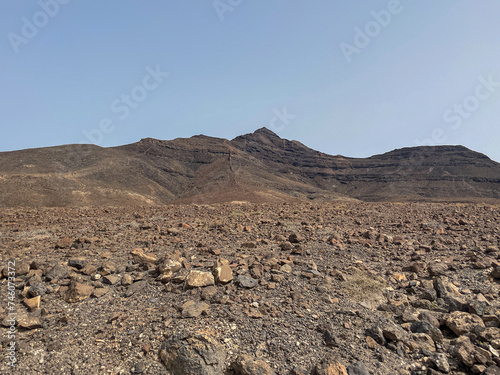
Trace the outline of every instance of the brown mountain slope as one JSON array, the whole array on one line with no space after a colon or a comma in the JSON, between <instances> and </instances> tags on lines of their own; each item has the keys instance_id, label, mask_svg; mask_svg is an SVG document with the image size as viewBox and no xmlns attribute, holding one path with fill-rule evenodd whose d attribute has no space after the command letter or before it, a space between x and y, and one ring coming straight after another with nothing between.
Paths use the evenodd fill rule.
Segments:
<instances>
[{"instance_id":1,"label":"brown mountain slope","mask_svg":"<svg viewBox=\"0 0 500 375\"><path fill-rule=\"evenodd\" d=\"M359 199L372 201L431 200L451 200L458 201L500 199L500 165L483 155L461 146L442 146L405 148L363 159L328 155L311 149L298 142L283 139L267 129L263 128L251 133L229 140L198 135L190 138L165 141L147 138L133 144L112 148L105 148L89 145L71 145L0 153L0 207L27 206L137 205L174 202L183 203L207 203L237 201L265 202L307 200Z\"/></svg>"}]
</instances>

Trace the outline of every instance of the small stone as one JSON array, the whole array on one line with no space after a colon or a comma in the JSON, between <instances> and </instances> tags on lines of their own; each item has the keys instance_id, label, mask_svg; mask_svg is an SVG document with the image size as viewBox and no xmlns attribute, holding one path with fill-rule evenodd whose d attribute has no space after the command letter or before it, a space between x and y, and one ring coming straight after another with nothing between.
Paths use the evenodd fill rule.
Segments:
<instances>
[{"instance_id":1,"label":"small stone","mask_svg":"<svg viewBox=\"0 0 500 375\"><path fill-rule=\"evenodd\" d=\"M47 287L41 282L34 282L28 290L28 294L32 297L41 296L45 295L47 291Z\"/></svg>"},{"instance_id":2,"label":"small stone","mask_svg":"<svg viewBox=\"0 0 500 375\"><path fill-rule=\"evenodd\" d=\"M145 264L149 263L154 264L157 262L157 258L153 255L149 255L145 254L143 249L141 248L137 248L133 250L132 250L131 254L135 262L141 264Z\"/></svg>"},{"instance_id":3,"label":"small stone","mask_svg":"<svg viewBox=\"0 0 500 375\"><path fill-rule=\"evenodd\" d=\"M74 258L76 259L71 259L68 261L68 265L77 269L80 270L85 268L86 263L85 259L79 258Z\"/></svg>"},{"instance_id":4,"label":"small stone","mask_svg":"<svg viewBox=\"0 0 500 375\"><path fill-rule=\"evenodd\" d=\"M250 289L255 287L257 284L257 280L253 279L251 276L245 275L239 275L237 279L238 283L241 287Z\"/></svg>"},{"instance_id":5,"label":"small stone","mask_svg":"<svg viewBox=\"0 0 500 375\"><path fill-rule=\"evenodd\" d=\"M392 277L398 282L406 281L406 275L401 273L394 273L393 272Z\"/></svg>"},{"instance_id":6,"label":"small stone","mask_svg":"<svg viewBox=\"0 0 500 375\"><path fill-rule=\"evenodd\" d=\"M493 259L488 257L484 257L475 261L473 265L473 268L478 269L486 269L492 266Z\"/></svg>"},{"instance_id":7,"label":"small stone","mask_svg":"<svg viewBox=\"0 0 500 375\"><path fill-rule=\"evenodd\" d=\"M241 244L242 249L243 248L247 248L252 249L257 247L256 243L254 242L248 242Z\"/></svg>"},{"instance_id":8,"label":"small stone","mask_svg":"<svg viewBox=\"0 0 500 375\"><path fill-rule=\"evenodd\" d=\"M204 334L192 334L185 332L172 335L161 345L160 354L160 358L171 375L186 375L190 374L203 375L220 375L224 373L226 354L224 346L220 344L213 338Z\"/></svg>"},{"instance_id":9,"label":"small stone","mask_svg":"<svg viewBox=\"0 0 500 375\"><path fill-rule=\"evenodd\" d=\"M500 328L493 327L489 327L479 332L479 337L483 340L489 342L500 342Z\"/></svg>"},{"instance_id":10,"label":"small stone","mask_svg":"<svg viewBox=\"0 0 500 375\"><path fill-rule=\"evenodd\" d=\"M230 266L226 264L223 265L215 268L214 272L217 283L224 284L226 284L233 280L233 274L232 270Z\"/></svg>"},{"instance_id":11,"label":"small stone","mask_svg":"<svg viewBox=\"0 0 500 375\"><path fill-rule=\"evenodd\" d=\"M30 264L27 262L16 262L15 271L16 276L23 276L28 274L30 270ZM8 267L7 270L8 272Z\"/></svg>"},{"instance_id":12,"label":"small stone","mask_svg":"<svg viewBox=\"0 0 500 375\"><path fill-rule=\"evenodd\" d=\"M386 344L386 340L385 338L381 327L377 325L375 325L368 329L367 328L366 334L372 338L380 345L384 345Z\"/></svg>"},{"instance_id":13,"label":"small stone","mask_svg":"<svg viewBox=\"0 0 500 375\"><path fill-rule=\"evenodd\" d=\"M46 273L45 278L49 281L56 280L62 280L68 277L69 275L69 271L67 266L63 265L55 265L55 266L51 268L47 274Z\"/></svg>"},{"instance_id":14,"label":"small stone","mask_svg":"<svg viewBox=\"0 0 500 375\"><path fill-rule=\"evenodd\" d=\"M449 265L445 263L440 263L442 262L438 263L434 263L428 266L428 269L430 276L435 276L444 275L449 268Z\"/></svg>"},{"instance_id":15,"label":"small stone","mask_svg":"<svg viewBox=\"0 0 500 375\"><path fill-rule=\"evenodd\" d=\"M454 353L457 358L468 367L472 367L475 361L474 354L474 347L470 340L467 336L461 336L456 340L456 344L454 349Z\"/></svg>"},{"instance_id":16,"label":"small stone","mask_svg":"<svg viewBox=\"0 0 500 375\"><path fill-rule=\"evenodd\" d=\"M290 250L294 247L292 245L289 241L285 241L280 244L280 246L281 250L286 251Z\"/></svg>"},{"instance_id":17,"label":"small stone","mask_svg":"<svg viewBox=\"0 0 500 375\"><path fill-rule=\"evenodd\" d=\"M109 292L109 289L107 288L95 288L92 294L93 297L99 298L103 296Z\"/></svg>"},{"instance_id":18,"label":"small stone","mask_svg":"<svg viewBox=\"0 0 500 375\"><path fill-rule=\"evenodd\" d=\"M30 330L39 328L43 328L39 317L22 314L19 314L17 318L18 327L19 327Z\"/></svg>"},{"instance_id":19,"label":"small stone","mask_svg":"<svg viewBox=\"0 0 500 375\"><path fill-rule=\"evenodd\" d=\"M282 272L290 274L293 271L291 266L289 265L291 264L284 264L280 269Z\"/></svg>"},{"instance_id":20,"label":"small stone","mask_svg":"<svg viewBox=\"0 0 500 375\"><path fill-rule=\"evenodd\" d=\"M66 302L71 303L79 302L87 298L93 293L94 287L92 286L73 281L72 281L67 291L66 290L65 298Z\"/></svg>"},{"instance_id":21,"label":"small stone","mask_svg":"<svg viewBox=\"0 0 500 375\"><path fill-rule=\"evenodd\" d=\"M157 270L159 274L175 273L179 271L182 267L181 263L173 259L165 259L157 266Z\"/></svg>"},{"instance_id":22,"label":"small stone","mask_svg":"<svg viewBox=\"0 0 500 375\"><path fill-rule=\"evenodd\" d=\"M449 373L450 371L450 366L446 355L442 353L433 353L429 358L429 362L438 370L444 373Z\"/></svg>"},{"instance_id":23,"label":"small stone","mask_svg":"<svg viewBox=\"0 0 500 375\"><path fill-rule=\"evenodd\" d=\"M213 286L209 286L205 288L204 287L201 293L201 297L203 300L210 301L217 293L217 287Z\"/></svg>"},{"instance_id":24,"label":"small stone","mask_svg":"<svg viewBox=\"0 0 500 375\"><path fill-rule=\"evenodd\" d=\"M279 234L275 235L274 239L276 242L280 242L280 243L286 240L286 239L283 235Z\"/></svg>"},{"instance_id":25,"label":"small stone","mask_svg":"<svg viewBox=\"0 0 500 375\"><path fill-rule=\"evenodd\" d=\"M32 298L26 299L23 302L30 311L34 311L40 308L41 299L40 295L37 296Z\"/></svg>"},{"instance_id":26,"label":"small stone","mask_svg":"<svg viewBox=\"0 0 500 375\"><path fill-rule=\"evenodd\" d=\"M483 374L485 372L486 368L484 365L476 364L475 365L470 368L472 369L470 369L473 374Z\"/></svg>"},{"instance_id":27,"label":"small stone","mask_svg":"<svg viewBox=\"0 0 500 375\"><path fill-rule=\"evenodd\" d=\"M116 275L105 275L102 280L104 284L114 285L120 281L120 277Z\"/></svg>"},{"instance_id":28,"label":"small stone","mask_svg":"<svg viewBox=\"0 0 500 375\"><path fill-rule=\"evenodd\" d=\"M232 365L232 369L235 371L236 375L273 375L274 373L269 365L265 361L261 360L255 360L251 357L247 355L240 355Z\"/></svg>"},{"instance_id":29,"label":"small stone","mask_svg":"<svg viewBox=\"0 0 500 375\"><path fill-rule=\"evenodd\" d=\"M334 333L330 329L326 329L323 334L323 338L325 342L326 345L330 347L339 347L340 345L340 341Z\"/></svg>"},{"instance_id":30,"label":"small stone","mask_svg":"<svg viewBox=\"0 0 500 375\"><path fill-rule=\"evenodd\" d=\"M475 326L485 327L484 323L480 317L476 315L464 312L456 311L451 313L446 321L446 325L458 336L465 334L471 331Z\"/></svg>"},{"instance_id":31,"label":"small stone","mask_svg":"<svg viewBox=\"0 0 500 375\"><path fill-rule=\"evenodd\" d=\"M484 371L484 375L500 375L500 367L496 366L497 365L493 365L489 367Z\"/></svg>"},{"instance_id":32,"label":"small stone","mask_svg":"<svg viewBox=\"0 0 500 375\"><path fill-rule=\"evenodd\" d=\"M370 336L367 336L366 338L366 342L369 348L373 350L375 350L378 346L377 342Z\"/></svg>"},{"instance_id":33,"label":"small stone","mask_svg":"<svg viewBox=\"0 0 500 375\"><path fill-rule=\"evenodd\" d=\"M410 329L412 333L421 333L429 335L432 339L433 341L438 342L442 342L444 339L443 335L440 329L425 321L418 321L411 324Z\"/></svg>"},{"instance_id":34,"label":"small stone","mask_svg":"<svg viewBox=\"0 0 500 375\"><path fill-rule=\"evenodd\" d=\"M175 236L179 235L180 231L178 228L168 228L167 231L168 234Z\"/></svg>"},{"instance_id":35,"label":"small stone","mask_svg":"<svg viewBox=\"0 0 500 375\"><path fill-rule=\"evenodd\" d=\"M202 302L188 301L182 305L182 317L185 318L192 318L197 317L209 309L210 305L209 304Z\"/></svg>"},{"instance_id":36,"label":"small stone","mask_svg":"<svg viewBox=\"0 0 500 375\"><path fill-rule=\"evenodd\" d=\"M126 286L128 286L132 284L133 283L133 279L131 275L130 274L126 274L122 277L121 284L121 285Z\"/></svg>"},{"instance_id":37,"label":"small stone","mask_svg":"<svg viewBox=\"0 0 500 375\"><path fill-rule=\"evenodd\" d=\"M68 249L73 245L74 241L74 239L69 237L64 237L57 242L55 246L55 249Z\"/></svg>"},{"instance_id":38,"label":"small stone","mask_svg":"<svg viewBox=\"0 0 500 375\"><path fill-rule=\"evenodd\" d=\"M99 272L101 276L104 276L116 273L117 272L117 268L115 264L112 262L108 261L104 263L99 267L100 272Z\"/></svg>"},{"instance_id":39,"label":"small stone","mask_svg":"<svg viewBox=\"0 0 500 375\"><path fill-rule=\"evenodd\" d=\"M417 348L423 351L423 350L427 350L433 353L436 349L435 344L431 337L428 335L424 333L415 333L411 335L412 346L414 350Z\"/></svg>"},{"instance_id":40,"label":"small stone","mask_svg":"<svg viewBox=\"0 0 500 375\"><path fill-rule=\"evenodd\" d=\"M188 275L186 279L186 284L187 286L192 288L210 286L215 284L215 282L213 274L209 272L200 271L196 270L192 270Z\"/></svg>"},{"instance_id":41,"label":"small stone","mask_svg":"<svg viewBox=\"0 0 500 375\"><path fill-rule=\"evenodd\" d=\"M174 277L174 275L171 271L167 271L167 272L160 274L157 278L157 280L164 284L166 284L170 282Z\"/></svg>"},{"instance_id":42,"label":"small stone","mask_svg":"<svg viewBox=\"0 0 500 375\"><path fill-rule=\"evenodd\" d=\"M341 364L338 362L334 360L325 360L319 365L317 365L315 371L316 371L316 375L348 375L346 368Z\"/></svg>"},{"instance_id":43,"label":"small stone","mask_svg":"<svg viewBox=\"0 0 500 375\"><path fill-rule=\"evenodd\" d=\"M358 361L348 366L347 371L349 375L370 375L370 374L364 363L362 361Z\"/></svg>"},{"instance_id":44,"label":"small stone","mask_svg":"<svg viewBox=\"0 0 500 375\"><path fill-rule=\"evenodd\" d=\"M496 279L500 279L500 267L496 266L490 274L490 276Z\"/></svg>"},{"instance_id":45,"label":"small stone","mask_svg":"<svg viewBox=\"0 0 500 375\"><path fill-rule=\"evenodd\" d=\"M145 280L140 280L142 281L138 281L130 285L125 293L125 297L129 297L138 292L139 291L145 291L149 286L148 282Z\"/></svg>"},{"instance_id":46,"label":"small stone","mask_svg":"<svg viewBox=\"0 0 500 375\"><path fill-rule=\"evenodd\" d=\"M131 373L134 374L141 374L145 371L147 366L146 366L145 362L141 362L143 361L135 363L134 367L131 369Z\"/></svg>"},{"instance_id":47,"label":"small stone","mask_svg":"<svg viewBox=\"0 0 500 375\"><path fill-rule=\"evenodd\" d=\"M303 241L303 237L296 233L292 233L289 235L289 239L288 239L290 243L299 243Z\"/></svg>"},{"instance_id":48,"label":"small stone","mask_svg":"<svg viewBox=\"0 0 500 375\"><path fill-rule=\"evenodd\" d=\"M387 340L392 341L402 341L405 335L405 333L402 328L396 325L392 324L388 324L382 328L383 335Z\"/></svg>"},{"instance_id":49,"label":"small stone","mask_svg":"<svg viewBox=\"0 0 500 375\"><path fill-rule=\"evenodd\" d=\"M401 245L405 243L406 242L406 238L405 240L402 236L394 236L392 241L393 243L393 244L397 245Z\"/></svg>"}]
</instances>

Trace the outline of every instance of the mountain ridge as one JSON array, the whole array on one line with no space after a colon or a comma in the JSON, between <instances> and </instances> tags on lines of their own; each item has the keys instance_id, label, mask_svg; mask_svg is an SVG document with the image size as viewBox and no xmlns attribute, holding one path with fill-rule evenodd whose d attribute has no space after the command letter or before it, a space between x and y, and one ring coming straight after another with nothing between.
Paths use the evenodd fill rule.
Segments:
<instances>
[{"instance_id":1,"label":"mountain ridge","mask_svg":"<svg viewBox=\"0 0 500 375\"><path fill-rule=\"evenodd\" d=\"M131 144L106 148L93 145L69 145L5 152L0 153L0 207L34 206L144 205L174 203L218 203L236 201L262 202L318 200L409 201L430 200L483 201L500 199L500 164L484 155L461 146L427 146L407 147L364 158L329 155L312 149L298 141L284 139L265 127L229 140L204 135L168 140L145 138Z\"/></svg>"}]
</instances>

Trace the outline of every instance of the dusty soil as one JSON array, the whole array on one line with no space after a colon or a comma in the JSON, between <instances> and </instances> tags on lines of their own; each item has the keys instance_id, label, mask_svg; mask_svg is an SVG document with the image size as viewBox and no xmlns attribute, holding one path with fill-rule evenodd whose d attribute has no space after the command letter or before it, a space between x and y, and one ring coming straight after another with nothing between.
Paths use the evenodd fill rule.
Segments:
<instances>
[{"instance_id":1,"label":"dusty soil","mask_svg":"<svg viewBox=\"0 0 500 375\"><path fill-rule=\"evenodd\" d=\"M170 374L159 354L162 343L180 332L204 333L223 347L225 372L245 373L238 366L231 367L244 353L270 365L250 374L309 374L313 373L342 374L364 374L355 363L362 361L369 374L496 374L500 363L500 306L498 272L500 253L499 206L482 204L378 203L284 204L235 204L104 208L0 209L0 315L2 340L0 374ZM10 367L9 350L15 341L16 367ZM202 271L203 286L197 286L193 271ZM17 313L15 324L9 318L11 312ZM7 337L15 329L15 340Z\"/></svg>"}]
</instances>

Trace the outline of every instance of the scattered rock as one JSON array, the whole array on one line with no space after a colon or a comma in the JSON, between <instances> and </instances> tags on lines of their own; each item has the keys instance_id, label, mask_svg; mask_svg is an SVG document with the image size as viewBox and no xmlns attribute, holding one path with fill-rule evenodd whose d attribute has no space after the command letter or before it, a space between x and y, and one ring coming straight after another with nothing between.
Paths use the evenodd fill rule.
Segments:
<instances>
[{"instance_id":1,"label":"scattered rock","mask_svg":"<svg viewBox=\"0 0 500 375\"><path fill-rule=\"evenodd\" d=\"M217 283L222 284L226 284L233 280L233 275L232 270L230 266L226 264L224 264L214 269L214 273Z\"/></svg>"},{"instance_id":2,"label":"scattered rock","mask_svg":"<svg viewBox=\"0 0 500 375\"><path fill-rule=\"evenodd\" d=\"M40 308L41 299L40 295L37 296L32 298L26 299L23 302L29 310L30 311L34 311Z\"/></svg>"},{"instance_id":3,"label":"scattered rock","mask_svg":"<svg viewBox=\"0 0 500 375\"><path fill-rule=\"evenodd\" d=\"M149 264L154 264L157 262L157 258L153 255L151 255L145 254L144 250L141 248L137 248L133 250L132 250L131 254L135 262L141 264L146 264L151 263Z\"/></svg>"},{"instance_id":4,"label":"scattered rock","mask_svg":"<svg viewBox=\"0 0 500 375\"><path fill-rule=\"evenodd\" d=\"M157 266L157 270L159 274L166 274L168 273L173 274L177 272L182 268L182 264L179 262L173 259L165 259Z\"/></svg>"},{"instance_id":5,"label":"scattered rock","mask_svg":"<svg viewBox=\"0 0 500 375\"><path fill-rule=\"evenodd\" d=\"M454 351L456 358L469 367L473 366L475 361L474 352L474 347L470 340L467 336L460 336L456 341Z\"/></svg>"},{"instance_id":6,"label":"scattered rock","mask_svg":"<svg viewBox=\"0 0 500 375\"><path fill-rule=\"evenodd\" d=\"M202 302L188 301L182 305L182 317L185 318L192 318L197 317L209 309L210 305L206 303Z\"/></svg>"},{"instance_id":7,"label":"scattered rock","mask_svg":"<svg viewBox=\"0 0 500 375\"><path fill-rule=\"evenodd\" d=\"M120 277L116 275L107 275L102 278L102 282L106 284L113 285L117 284L120 280Z\"/></svg>"},{"instance_id":8,"label":"scattered rock","mask_svg":"<svg viewBox=\"0 0 500 375\"><path fill-rule=\"evenodd\" d=\"M347 371L348 375L370 375L370 374L364 363L361 361L359 361L352 364L347 367Z\"/></svg>"},{"instance_id":9,"label":"scattered rock","mask_svg":"<svg viewBox=\"0 0 500 375\"><path fill-rule=\"evenodd\" d=\"M42 296L46 294L47 290L47 288L44 283L40 282L34 282L30 287L28 290L28 294L32 297Z\"/></svg>"},{"instance_id":10,"label":"scattered rock","mask_svg":"<svg viewBox=\"0 0 500 375\"><path fill-rule=\"evenodd\" d=\"M71 303L79 302L91 296L92 292L94 291L94 287L92 286L73 281L72 281L65 295L66 302Z\"/></svg>"},{"instance_id":11,"label":"scattered rock","mask_svg":"<svg viewBox=\"0 0 500 375\"><path fill-rule=\"evenodd\" d=\"M212 273L203 271L193 270L188 275L186 279L186 285L191 288L202 287L210 286L215 284L215 282L214 277Z\"/></svg>"},{"instance_id":12,"label":"scattered rock","mask_svg":"<svg viewBox=\"0 0 500 375\"><path fill-rule=\"evenodd\" d=\"M430 366L444 373L449 373L450 371L450 366L447 357L444 353L432 353L432 354L429 358L429 360Z\"/></svg>"},{"instance_id":13,"label":"scattered rock","mask_svg":"<svg viewBox=\"0 0 500 375\"><path fill-rule=\"evenodd\" d=\"M292 250L293 246L289 241L285 241L280 244L280 246L281 250L285 251Z\"/></svg>"},{"instance_id":14,"label":"scattered rock","mask_svg":"<svg viewBox=\"0 0 500 375\"><path fill-rule=\"evenodd\" d=\"M140 291L145 291L148 289L149 285L147 281L146 280L143 280L135 282L128 287L125 293L125 297L129 297L136 293Z\"/></svg>"},{"instance_id":15,"label":"scattered rock","mask_svg":"<svg viewBox=\"0 0 500 375\"><path fill-rule=\"evenodd\" d=\"M15 270L16 276L23 276L28 274L30 270L30 264L27 262L16 262Z\"/></svg>"},{"instance_id":16,"label":"scattered rock","mask_svg":"<svg viewBox=\"0 0 500 375\"><path fill-rule=\"evenodd\" d=\"M128 286L132 284L134 280L130 274L126 274L122 277L121 284L121 285L126 286Z\"/></svg>"},{"instance_id":17,"label":"scattered rock","mask_svg":"<svg viewBox=\"0 0 500 375\"><path fill-rule=\"evenodd\" d=\"M440 263L442 262L438 263L435 263L428 265L428 269L430 276L437 276L444 275L449 269L449 265L445 263Z\"/></svg>"},{"instance_id":18,"label":"scattered rock","mask_svg":"<svg viewBox=\"0 0 500 375\"><path fill-rule=\"evenodd\" d=\"M294 243L299 243L303 241L303 237L296 233L291 233L289 236L289 242L293 244Z\"/></svg>"},{"instance_id":19,"label":"scattered rock","mask_svg":"<svg viewBox=\"0 0 500 375\"><path fill-rule=\"evenodd\" d=\"M62 280L68 277L69 275L69 271L67 266L63 265L57 264L50 269L45 276L45 277L48 281L57 280Z\"/></svg>"},{"instance_id":20,"label":"scattered rock","mask_svg":"<svg viewBox=\"0 0 500 375\"><path fill-rule=\"evenodd\" d=\"M496 266L490 274L491 276L492 277L496 279L500 279L500 267L498 266Z\"/></svg>"},{"instance_id":21,"label":"scattered rock","mask_svg":"<svg viewBox=\"0 0 500 375\"><path fill-rule=\"evenodd\" d=\"M71 267L73 267L79 270L85 268L86 264L86 260L82 258L74 258L76 259L71 259L68 261L68 265Z\"/></svg>"},{"instance_id":22,"label":"scattered rock","mask_svg":"<svg viewBox=\"0 0 500 375\"><path fill-rule=\"evenodd\" d=\"M107 288L95 288L93 292L92 291L92 296L99 298L103 296L109 292L109 289Z\"/></svg>"},{"instance_id":23,"label":"scattered rock","mask_svg":"<svg viewBox=\"0 0 500 375\"><path fill-rule=\"evenodd\" d=\"M191 334L184 332L170 336L161 346L160 353L160 358L165 365L167 370L173 375L219 375L223 374L226 355L224 346L220 344L213 338L204 334Z\"/></svg>"},{"instance_id":24,"label":"scattered rock","mask_svg":"<svg viewBox=\"0 0 500 375\"><path fill-rule=\"evenodd\" d=\"M500 367L496 366L497 365L492 365L485 370L483 375L500 375Z\"/></svg>"},{"instance_id":25,"label":"scattered rock","mask_svg":"<svg viewBox=\"0 0 500 375\"><path fill-rule=\"evenodd\" d=\"M324 360L321 364L317 365L315 369L315 374L318 375L348 375L346 368L341 364L338 362L334 360Z\"/></svg>"},{"instance_id":26,"label":"scattered rock","mask_svg":"<svg viewBox=\"0 0 500 375\"><path fill-rule=\"evenodd\" d=\"M257 284L257 280L253 279L251 276L245 275L239 275L237 278L238 283L241 287L250 289L255 287Z\"/></svg>"},{"instance_id":27,"label":"scattered rock","mask_svg":"<svg viewBox=\"0 0 500 375\"><path fill-rule=\"evenodd\" d=\"M271 368L267 363L262 360L255 360L251 357L247 355L240 355L232 365L233 370L235 371L236 375L273 375L274 373Z\"/></svg>"},{"instance_id":28,"label":"scattered rock","mask_svg":"<svg viewBox=\"0 0 500 375\"><path fill-rule=\"evenodd\" d=\"M25 314L19 314L17 317L17 321L18 327L29 330L37 329L38 328L42 328L42 324L40 319L39 317Z\"/></svg>"},{"instance_id":29,"label":"scattered rock","mask_svg":"<svg viewBox=\"0 0 500 375\"><path fill-rule=\"evenodd\" d=\"M74 239L69 237L64 237L57 242L55 246L55 249L68 249L73 245L74 241Z\"/></svg>"},{"instance_id":30,"label":"scattered rock","mask_svg":"<svg viewBox=\"0 0 500 375\"><path fill-rule=\"evenodd\" d=\"M463 335L471 331L475 326L485 327L484 323L480 317L476 315L457 311L450 314L446 321L446 325L458 336Z\"/></svg>"},{"instance_id":31,"label":"scattered rock","mask_svg":"<svg viewBox=\"0 0 500 375\"><path fill-rule=\"evenodd\" d=\"M336 347L340 346L340 341L337 336L333 333L333 330L329 329L328 329L324 331L323 336L324 340L326 345L332 347Z\"/></svg>"},{"instance_id":32,"label":"scattered rock","mask_svg":"<svg viewBox=\"0 0 500 375\"><path fill-rule=\"evenodd\" d=\"M106 262L105 262L99 267L99 271L101 276L104 276L116 273L117 271L117 269L116 265L112 262L108 261Z\"/></svg>"}]
</instances>

